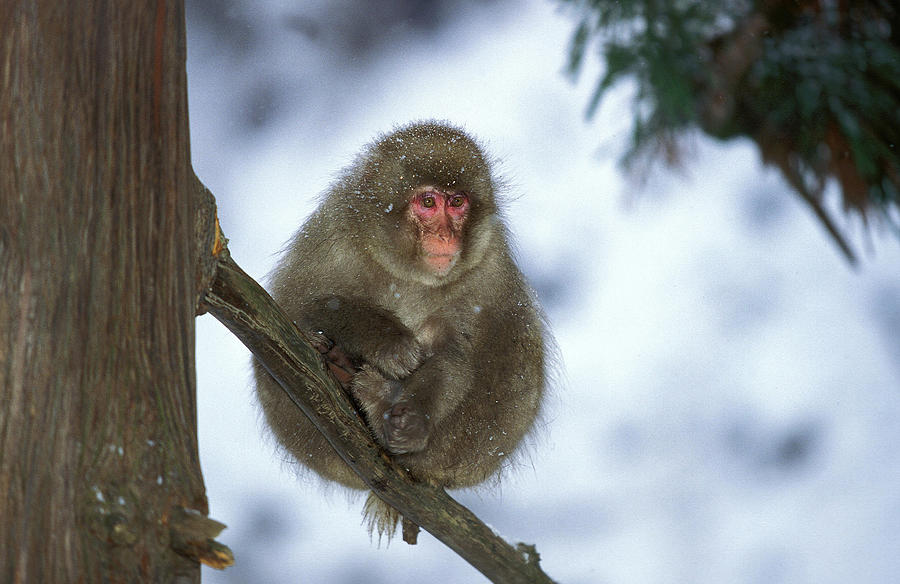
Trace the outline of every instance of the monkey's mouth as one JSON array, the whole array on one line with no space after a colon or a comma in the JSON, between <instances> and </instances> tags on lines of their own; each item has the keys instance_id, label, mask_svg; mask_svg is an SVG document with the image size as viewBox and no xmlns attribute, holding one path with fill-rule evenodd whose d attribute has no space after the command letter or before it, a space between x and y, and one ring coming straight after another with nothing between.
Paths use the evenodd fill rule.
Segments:
<instances>
[{"instance_id":1,"label":"monkey's mouth","mask_svg":"<svg viewBox=\"0 0 900 584\"><path fill-rule=\"evenodd\" d=\"M452 236L442 236L427 234L422 238L421 247L422 255L425 263L432 272L438 275L444 275L452 269L459 257L461 249L459 238Z\"/></svg>"},{"instance_id":2,"label":"monkey's mouth","mask_svg":"<svg viewBox=\"0 0 900 584\"><path fill-rule=\"evenodd\" d=\"M429 253L424 255L424 261L431 271L439 275L444 275L452 269L456 262L459 256L458 252L454 253L443 253L435 254Z\"/></svg>"}]
</instances>

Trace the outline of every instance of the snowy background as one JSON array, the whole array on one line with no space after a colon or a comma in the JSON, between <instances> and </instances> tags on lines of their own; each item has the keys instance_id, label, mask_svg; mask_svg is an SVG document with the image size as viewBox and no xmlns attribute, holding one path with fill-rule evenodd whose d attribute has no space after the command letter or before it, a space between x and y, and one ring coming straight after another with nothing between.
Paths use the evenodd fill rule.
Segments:
<instances>
[{"instance_id":1,"label":"snowy background","mask_svg":"<svg viewBox=\"0 0 900 584\"><path fill-rule=\"evenodd\" d=\"M850 223L863 265L851 271L805 207L774 171L762 168L751 144L696 141L684 171L655 171L640 186L616 166L630 132L629 87L619 88L590 124L582 115L600 64L574 84L562 74L573 21L552 2L255 1L188 0L189 97L194 168L218 199L219 216L234 258L256 279L265 278L279 250L313 208L316 197L362 144L394 125L421 118L446 119L466 127L502 160L502 173L513 185L509 216L523 267L545 304L562 356L560 379L538 445L497 492L461 492L454 495L511 542L536 543L545 572L561 583L659 584L668 583L896 583L900 566L900 244L878 226L866 237L858 221ZM211 316L197 322L200 448L212 516L230 526L220 537L236 554L236 565L223 572L204 569L204 583L484 583L484 578L426 532L415 547L397 541L379 549L360 525L362 501L293 474L264 432L250 382L249 353Z\"/></svg>"}]
</instances>

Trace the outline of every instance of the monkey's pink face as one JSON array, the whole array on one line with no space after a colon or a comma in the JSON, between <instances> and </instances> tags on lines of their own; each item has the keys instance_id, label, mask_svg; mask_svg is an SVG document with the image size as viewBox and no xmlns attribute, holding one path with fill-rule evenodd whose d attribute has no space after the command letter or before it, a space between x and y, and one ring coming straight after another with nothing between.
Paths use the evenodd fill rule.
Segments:
<instances>
[{"instance_id":1,"label":"monkey's pink face","mask_svg":"<svg viewBox=\"0 0 900 584\"><path fill-rule=\"evenodd\" d=\"M439 275L447 274L455 264L462 250L462 230L467 217L470 203L466 193L451 191L445 192L432 187L423 187L413 192L407 212L409 218L417 230L422 259L430 270Z\"/></svg>"}]
</instances>

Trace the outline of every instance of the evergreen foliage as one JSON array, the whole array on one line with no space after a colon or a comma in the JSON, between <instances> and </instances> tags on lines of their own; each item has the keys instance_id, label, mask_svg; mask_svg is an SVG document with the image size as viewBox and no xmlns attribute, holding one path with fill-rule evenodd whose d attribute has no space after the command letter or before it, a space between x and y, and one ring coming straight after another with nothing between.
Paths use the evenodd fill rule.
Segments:
<instances>
[{"instance_id":1,"label":"evergreen foliage","mask_svg":"<svg viewBox=\"0 0 900 584\"><path fill-rule=\"evenodd\" d=\"M730 0L715 2L708 0L561 0L573 9L578 19L570 51L568 70L577 76L589 51L597 46L606 65L586 110L592 117L607 91L626 78L636 82L632 143L624 161L628 166L638 157L663 155L668 163L678 162L678 139L696 129L721 140L747 136L757 144L764 161L779 168L788 182L810 205L852 263L853 253L821 205L822 192L830 178L839 182L845 211L880 216L900 234L900 153L900 8L891 0Z\"/></svg>"}]
</instances>

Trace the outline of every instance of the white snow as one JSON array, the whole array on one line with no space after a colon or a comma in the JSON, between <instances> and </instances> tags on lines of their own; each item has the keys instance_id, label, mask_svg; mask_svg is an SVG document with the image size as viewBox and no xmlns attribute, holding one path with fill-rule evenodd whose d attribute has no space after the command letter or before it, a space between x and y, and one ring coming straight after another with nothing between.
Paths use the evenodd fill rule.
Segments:
<instances>
[{"instance_id":1,"label":"white snow","mask_svg":"<svg viewBox=\"0 0 900 584\"><path fill-rule=\"evenodd\" d=\"M259 2L264 44L243 61L215 52L198 30L188 28L191 133L195 171L217 197L220 218L233 258L263 283L279 252L317 202L316 197L362 145L397 124L420 118L446 119L466 127L501 159L501 174L510 182L507 215L516 237L518 256L547 308L563 360L558 386L532 450L496 492L459 493L460 500L510 539L535 544L547 574L565 584L880 583L895 581L900 570L900 250L896 237L875 229L871 242L854 227L864 264L856 273L849 269L812 216L773 171L761 168L752 144L717 144L699 138L684 172L651 172L640 189L615 166L629 133L628 87L610 97L593 123L582 116L596 76L596 66L575 86L561 75L573 23L552 3L531 2L474 7L459 23L404 44L368 67L335 62L284 29L278 17L288 5ZM361 525L362 501L293 474L264 433L253 396L248 351L209 315L197 322L200 446L212 517L229 525L219 538L235 551L237 565L223 572L203 569L206 584L246 582L484 582L484 578L427 533L413 547L397 541L379 550ZM269 127L252 134L234 127L232 110L260 71L286 79L298 92Z\"/></svg>"}]
</instances>

